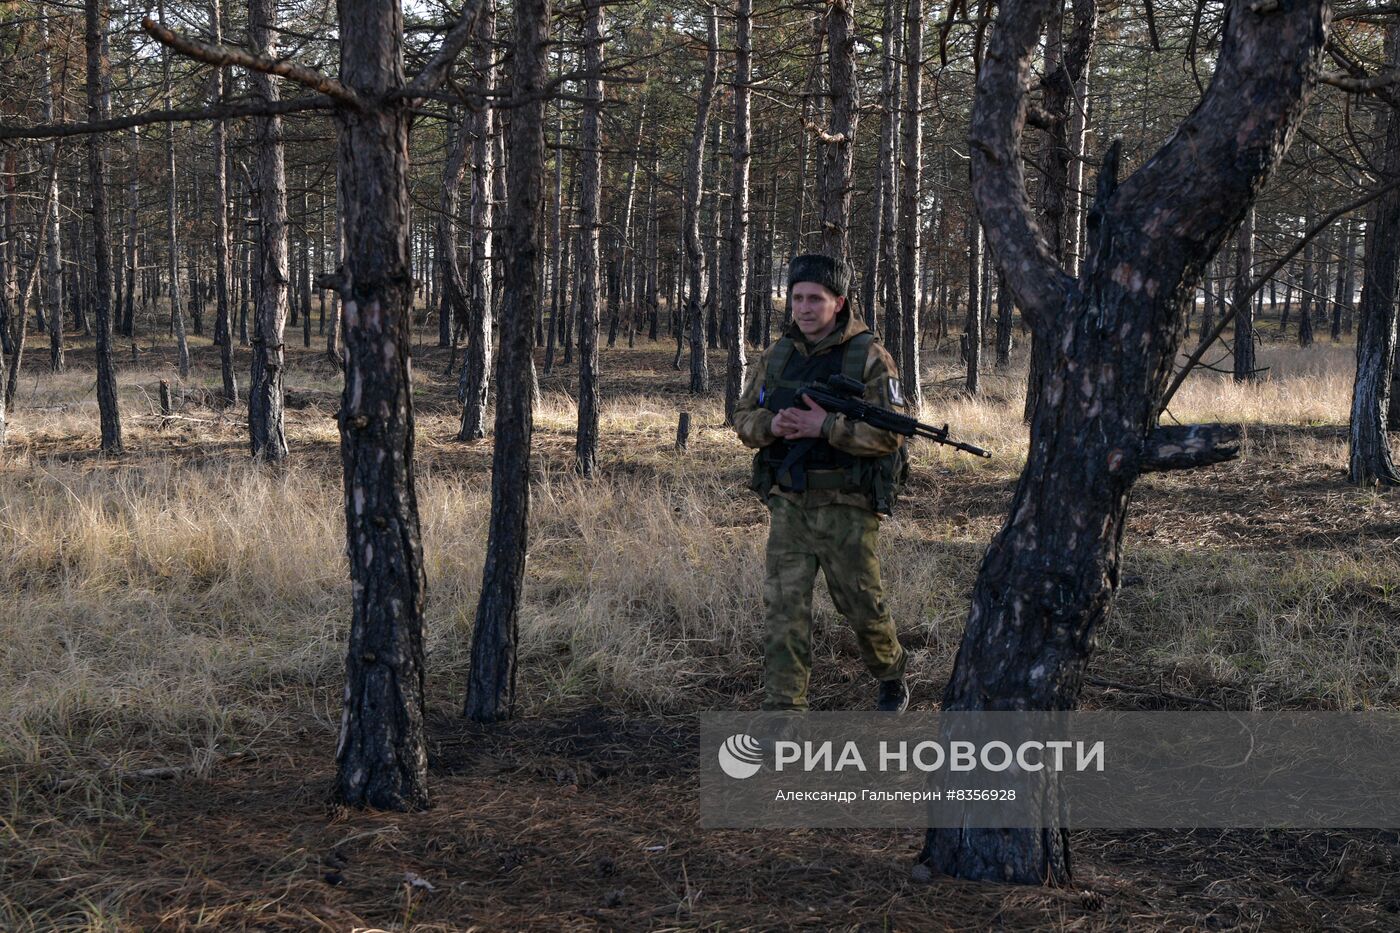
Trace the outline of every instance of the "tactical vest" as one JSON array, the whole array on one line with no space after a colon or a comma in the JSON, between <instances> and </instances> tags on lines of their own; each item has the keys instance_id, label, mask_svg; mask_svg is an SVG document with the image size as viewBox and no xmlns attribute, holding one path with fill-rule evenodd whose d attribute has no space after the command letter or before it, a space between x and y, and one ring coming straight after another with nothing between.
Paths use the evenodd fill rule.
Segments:
<instances>
[{"instance_id":1,"label":"tactical vest","mask_svg":"<svg viewBox=\"0 0 1400 933\"><path fill-rule=\"evenodd\" d=\"M830 445L823 437L790 442L781 438L756 453L751 487L765 497L773 485L790 492L821 489L867 494L872 510L884 514L891 512L897 489L907 471L907 456L903 447L885 457L857 457ZM759 404L775 413L786 407L802 407L797 391L814 383L824 384L831 375L840 374L864 383L864 369L874 334L866 331L817 355L798 354L793 337L783 336L775 346L767 364Z\"/></svg>"}]
</instances>

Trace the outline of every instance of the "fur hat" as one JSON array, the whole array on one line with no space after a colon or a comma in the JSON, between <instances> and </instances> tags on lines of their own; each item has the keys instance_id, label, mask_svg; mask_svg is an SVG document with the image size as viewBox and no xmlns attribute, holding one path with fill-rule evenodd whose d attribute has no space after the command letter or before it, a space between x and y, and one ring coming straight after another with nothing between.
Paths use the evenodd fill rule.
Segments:
<instances>
[{"instance_id":1,"label":"fur hat","mask_svg":"<svg viewBox=\"0 0 1400 933\"><path fill-rule=\"evenodd\" d=\"M790 262L788 274L788 288L799 282L814 282L823 286L838 296L846 296L849 282L849 270L844 261L821 254L814 254L795 255Z\"/></svg>"}]
</instances>

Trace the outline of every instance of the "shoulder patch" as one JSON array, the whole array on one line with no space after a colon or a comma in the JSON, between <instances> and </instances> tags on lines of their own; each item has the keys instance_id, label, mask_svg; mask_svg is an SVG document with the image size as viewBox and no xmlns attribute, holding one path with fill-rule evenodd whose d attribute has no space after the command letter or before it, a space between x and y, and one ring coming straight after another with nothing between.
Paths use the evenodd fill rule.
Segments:
<instances>
[{"instance_id":1,"label":"shoulder patch","mask_svg":"<svg viewBox=\"0 0 1400 933\"><path fill-rule=\"evenodd\" d=\"M888 379L888 390L891 403L902 407L906 405L902 392L899 380L892 377Z\"/></svg>"}]
</instances>

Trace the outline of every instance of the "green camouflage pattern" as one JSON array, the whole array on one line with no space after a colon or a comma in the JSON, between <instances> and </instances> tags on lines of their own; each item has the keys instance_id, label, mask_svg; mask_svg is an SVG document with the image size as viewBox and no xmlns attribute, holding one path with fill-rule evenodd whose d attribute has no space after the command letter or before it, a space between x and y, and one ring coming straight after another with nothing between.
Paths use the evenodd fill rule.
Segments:
<instances>
[{"instance_id":1,"label":"green camouflage pattern","mask_svg":"<svg viewBox=\"0 0 1400 933\"><path fill-rule=\"evenodd\" d=\"M774 414L758 403L770 357L778 345L776 341L766 349L759 359L748 367L745 383L734 414L734 427L741 441L749 448L764 448L778 439L770 429ZM895 451L905 440L901 435L848 419L844 414L831 413L823 426L823 435L832 446L858 457L880 457ZM892 357L877 339L871 342L864 365L865 402L896 410L904 404L899 391L897 369ZM813 345L793 322L784 334L793 339L797 353L807 356L844 343L870 328L844 308L838 316L836 330ZM870 498L866 493L829 489L787 492L774 485L768 493L807 507L839 503L871 510Z\"/></svg>"},{"instance_id":2,"label":"green camouflage pattern","mask_svg":"<svg viewBox=\"0 0 1400 933\"><path fill-rule=\"evenodd\" d=\"M812 597L817 569L822 571L835 606L853 628L865 666L878 681L903 677L907 655L897 641L895 627L883 596L877 549L880 518L866 507L837 503L807 507L777 495L769 497L771 521L767 550L764 595L766 626L764 710L802 710L808 707L807 692L811 666Z\"/></svg>"}]
</instances>

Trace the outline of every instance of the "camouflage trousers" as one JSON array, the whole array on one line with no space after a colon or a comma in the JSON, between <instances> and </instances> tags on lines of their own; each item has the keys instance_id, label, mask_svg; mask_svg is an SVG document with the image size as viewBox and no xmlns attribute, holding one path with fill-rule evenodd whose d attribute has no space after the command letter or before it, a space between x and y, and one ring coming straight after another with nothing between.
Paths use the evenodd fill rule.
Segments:
<instances>
[{"instance_id":1,"label":"camouflage trousers","mask_svg":"<svg viewBox=\"0 0 1400 933\"><path fill-rule=\"evenodd\" d=\"M817 570L821 568L834 604L854 630L865 666L878 681L903 677L907 656L898 642L892 618L883 598L877 550L879 516L855 505L831 504L804 508L780 496L770 496L771 523L767 548L764 593L766 630L763 710L806 710L811 661L812 594Z\"/></svg>"}]
</instances>

